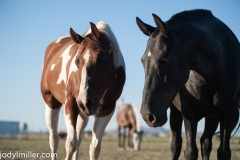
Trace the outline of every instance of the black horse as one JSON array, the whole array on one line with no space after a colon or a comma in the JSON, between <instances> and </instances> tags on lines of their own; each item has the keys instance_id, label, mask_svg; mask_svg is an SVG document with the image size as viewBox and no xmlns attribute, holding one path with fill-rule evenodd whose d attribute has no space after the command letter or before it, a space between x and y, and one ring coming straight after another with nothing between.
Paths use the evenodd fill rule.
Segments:
<instances>
[{"instance_id":1,"label":"black horse","mask_svg":"<svg viewBox=\"0 0 240 160\"><path fill-rule=\"evenodd\" d=\"M218 119L220 123L220 145L218 149L218 159L227 160L231 158L231 153L229 141L234 127L239 125L239 110L238 106L240 94L240 47L239 42L233 32L225 24L215 17L207 10L192 10L179 13L171 17L171 19L164 23L159 17L153 14L154 20L157 28L144 23L137 17L137 23L142 32L150 37L148 41L146 50L142 58L142 62L145 70L145 81L141 111L143 118L149 126L155 127L164 125L167 120L167 109L171 104L177 93L179 93L181 104L181 110L183 117L185 126L187 142L185 153L185 159L198 159L198 151L195 140L198 120L203 117L214 117Z\"/></svg>"}]
</instances>

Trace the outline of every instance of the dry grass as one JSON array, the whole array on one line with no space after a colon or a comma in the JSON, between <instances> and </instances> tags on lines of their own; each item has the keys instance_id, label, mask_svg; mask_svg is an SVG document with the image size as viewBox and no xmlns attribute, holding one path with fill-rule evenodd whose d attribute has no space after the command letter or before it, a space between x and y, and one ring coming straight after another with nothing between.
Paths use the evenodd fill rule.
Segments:
<instances>
[{"instance_id":1,"label":"dry grass","mask_svg":"<svg viewBox=\"0 0 240 160\"><path fill-rule=\"evenodd\" d=\"M145 160L158 160L156 159L170 160L171 158L170 144L168 138L150 137L143 137L143 141L141 147L141 151L137 152L132 152L127 150L123 151L119 151L117 148L118 145L116 136L104 136L103 139L100 157L99 156L99 160L140 160L138 159ZM46 153L50 152L48 139L46 136L30 136L27 138L18 138L14 139L10 138L0 138L0 149L1 153L12 151L13 152L24 152L29 151L41 153ZM79 159L84 160L89 160L89 146L91 141L91 137L85 137L80 147ZM231 140L232 160L240 160L240 138L235 138ZM61 139L59 144L58 155L58 159L63 160L65 156L65 140ZM213 140L213 150L211 156L211 160L217 160L216 155L219 142L218 140ZM184 159L183 150L179 159L182 160ZM197 141L199 150L200 151L199 141ZM185 140L183 143L183 148L185 148ZM199 153L200 158L200 152Z\"/></svg>"}]
</instances>

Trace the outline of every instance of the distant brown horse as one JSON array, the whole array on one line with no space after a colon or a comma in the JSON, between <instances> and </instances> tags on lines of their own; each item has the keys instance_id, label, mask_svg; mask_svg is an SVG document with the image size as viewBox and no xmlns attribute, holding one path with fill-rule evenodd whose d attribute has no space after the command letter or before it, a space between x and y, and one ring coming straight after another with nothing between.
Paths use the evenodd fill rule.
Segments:
<instances>
[{"instance_id":1,"label":"distant brown horse","mask_svg":"<svg viewBox=\"0 0 240 160\"><path fill-rule=\"evenodd\" d=\"M65 106L64 110L65 120L67 128L66 149L66 156L65 160L74 159L78 159L78 149L83 137L83 131L88 122L88 116L95 115L95 120L92 132L92 142L90 145L90 159L98 159L100 153L102 137L105 129L113 114L115 109L116 101L121 94L125 81L125 67L124 60L115 37L107 23L103 22L100 22L96 25L90 22L91 27L82 37L70 29L70 36L60 38L54 41L47 47L44 59L44 66L42 74L41 87L42 95L46 106L45 115L47 126L49 130L49 140L51 151L56 154L59 141L57 130L59 112L62 105Z\"/></svg>"},{"instance_id":2,"label":"distant brown horse","mask_svg":"<svg viewBox=\"0 0 240 160\"><path fill-rule=\"evenodd\" d=\"M124 149L125 147L126 129L127 127L128 129L128 147L130 150L134 150L136 151L140 150L140 145L142 138L143 131L140 131L140 121L138 112L136 107L132 104L126 104L122 103L118 108L117 115L118 130L119 136L118 140L119 144L119 149ZM123 133L121 133L121 128L123 128Z\"/></svg>"}]
</instances>

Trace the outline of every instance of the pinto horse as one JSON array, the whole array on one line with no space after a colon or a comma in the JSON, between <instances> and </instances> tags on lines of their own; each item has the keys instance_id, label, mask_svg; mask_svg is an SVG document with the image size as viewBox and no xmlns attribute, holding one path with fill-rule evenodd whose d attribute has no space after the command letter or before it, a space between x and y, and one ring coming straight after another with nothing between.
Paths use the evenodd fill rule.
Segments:
<instances>
[{"instance_id":1,"label":"pinto horse","mask_svg":"<svg viewBox=\"0 0 240 160\"><path fill-rule=\"evenodd\" d=\"M134 104L124 104L123 102L118 106L117 115L118 133L119 150L120 149L124 149L125 145L126 131L126 127L128 130L128 148L131 150L139 151L140 149L140 145L142 140L142 136L143 132L140 129L140 123L139 114L137 109ZM123 129L123 134L121 134L121 129Z\"/></svg>"},{"instance_id":2,"label":"pinto horse","mask_svg":"<svg viewBox=\"0 0 240 160\"><path fill-rule=\"evenodd\" d=\"M215 17L210 11L198 9L199 10L184 11L173 16L168 21L164 22L156 15L152 14L157 27L146 24L137 17L137 23L141 31L146 35L150 37L147 46L146 50L142 58L142 62L145 70L145 83L143 93L143 99L141 109L142 116L148 125L154 127L161 126L165 124L167 120L167 109L170 105L177 94L179 92L181 107L181 111L184 121L187 143L185 153L185 159L190 160L198 158L198 150L195 142L198 119L204 117L215 117L220 123L220 144L217 155L219 160L227 160L231 159L230 140L234 127L239 126L239 108L238 106L240 94L240 49L239 42L233 32L221 21Z\"/></svg>"},{"instance_id":3,"label":"pinto horse","mask_svg":"<svg viewBox=\"0 0 240 160\"><path fill-rule=\"evenodd\" d=\"M45 117L47 126L49 130L49 141L51 150L53 153L57 153L59 138L57 132L59 112L62 105L64 105L64 112L67 129L67 136L65 145L66 149L66 160L73 159L78 159L78 149L83 137L83 131L88 122L88 116L95 115L95 120L92 132L92 141L90 145L90 159L98 159L100 152L102 137L105 129L113 114L115 109L116 101L121 94L125 81L125 67L124 60L115 37L108 24L101 21L96 25L90 22L91 28L82 36L79 35L70 27L70 36L60 38L54 41L47 47L44 59L44 64L41 82L41 90L45 105Z\"/></svg>"}]
</instances>

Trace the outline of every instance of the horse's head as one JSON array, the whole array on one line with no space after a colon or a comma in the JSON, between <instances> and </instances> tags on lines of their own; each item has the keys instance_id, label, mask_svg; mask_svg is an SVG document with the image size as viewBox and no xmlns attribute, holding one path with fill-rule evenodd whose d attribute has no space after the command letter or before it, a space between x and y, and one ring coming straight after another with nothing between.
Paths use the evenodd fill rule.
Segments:
<instances>
[{"instance_id":1,"label":"horse's head","mask_svg":"<svg viewBox=\"0 0 240 160\"><path fill-rule=\"evenodd\" d=\"M184 52L178 41L175 34L172 32L170 27L166 24L157 16L153 14L154 20L157 27L156 28L144 23L137 16L137 23L140 29L143 33L149 37L146 50L142 58L142 63L144 67L145 73L145 82L142 101L141 112L143 118L149 126L155 127L164 125L167 120L167 110L178 91L186 82L188 78L189 74L189 66L188 61L186 57L182 52Z\"/></svg>"},{"instance_id":2,"label":"horse's head","mask_svg":"<svg viewBox=\"0 0 240 160\"><path fill-rule=\"evenodd\" d=\"M132 140L133 144L133 148L135 151L139 151L140 150L140 146L142 139L143 131L137 132L137 131L133 133Z\"/></svg>"},{"instance_id":3,"label":"horse's head","mask_svg":"<svg viewBox=\"0 0 240 160\"><path fill-rule=\"evenodd\" d=\"M72 38L75 43L79 44L79 49L76 58L75 62L78 68L78 75L76 79L80 80L80 85L75 89L79 91L76 99L78 106L83 113L88 116L97 114L101 106L100 103L101 98L103 97L105 92L115 84L116 75L113 57L113 52L110 41L106 35L102 32L97 29L96 25L90 22L91 28L91 33L90 33L83 37L74 32L71 28L70 33Z\"/></svg>"}]
</instances>

